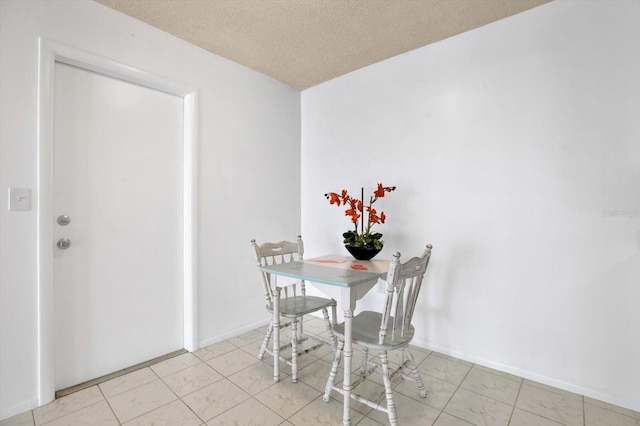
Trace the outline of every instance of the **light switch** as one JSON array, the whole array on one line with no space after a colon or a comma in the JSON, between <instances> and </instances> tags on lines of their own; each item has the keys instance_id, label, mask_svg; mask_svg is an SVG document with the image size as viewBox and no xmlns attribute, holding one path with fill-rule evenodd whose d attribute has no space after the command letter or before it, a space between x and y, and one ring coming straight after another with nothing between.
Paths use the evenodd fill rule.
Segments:
<instances>
[{"instance_id":1,"label":"light switch","mask_svg":"<svg viewBox=\"0 0 640 426\"><path fill-rule=\"evenodd\" d=\"M31 210L31 188L9 188L9 204L8 202L9 211L27 211Z\"/></svg>"}]
</instances>

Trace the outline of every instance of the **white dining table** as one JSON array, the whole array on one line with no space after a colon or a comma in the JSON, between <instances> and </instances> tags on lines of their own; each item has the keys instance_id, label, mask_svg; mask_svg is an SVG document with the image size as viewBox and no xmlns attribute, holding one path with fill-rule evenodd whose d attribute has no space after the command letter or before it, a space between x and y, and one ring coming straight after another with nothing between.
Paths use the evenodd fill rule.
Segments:
<instances>
[{"instance_id":1,"label":"white dining table","mask_svg":"<svg viewBox=\"0 0 640 426\"><path fill-rule=\"evenodd\" d=\"M267 265L259 267L260 271L305 281L311 284L317 284L339 290L339 303L344 315L344 322L345 344L343 354L344 364L343 393L344 391L343 422L345 426L352 424L350 415L352 356L352 322L357 300L361 298L374 287L380 278L385 278L388 268L389 260L381 260L361 261L342 255L332 254L330 255L281 264Z\"/></svg>"}]
</instances>

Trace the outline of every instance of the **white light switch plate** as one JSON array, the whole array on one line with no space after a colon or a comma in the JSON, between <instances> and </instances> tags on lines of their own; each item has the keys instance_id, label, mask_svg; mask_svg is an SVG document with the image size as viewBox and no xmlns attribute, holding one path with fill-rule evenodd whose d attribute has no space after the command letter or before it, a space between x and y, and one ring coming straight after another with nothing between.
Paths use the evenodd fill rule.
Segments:
<instances>
[{"instance_id":1,"label":"white light switch plate","mask_svg":"<svg viewBox=\"0 0 640 426\"><path fill-rule=\"evenodd\" d=\"M8 202L9 211L27 211L31 210L31 188L9 188L9 204Z\"/></svg>"}]
</instances>

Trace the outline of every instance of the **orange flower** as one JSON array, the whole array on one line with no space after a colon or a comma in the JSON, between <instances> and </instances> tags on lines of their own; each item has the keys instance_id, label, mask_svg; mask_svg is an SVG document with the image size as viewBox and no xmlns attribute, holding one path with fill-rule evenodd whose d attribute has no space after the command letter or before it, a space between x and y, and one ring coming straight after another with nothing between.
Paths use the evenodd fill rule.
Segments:
<instances>
[{"instance_id":1,"label":"orange flower","mask_svg":"<svg viewBox=\"0 0 640 426\"><path fill-rule=\"evenodd\" d=\"M330 204L337 204L339 207L340 203L340 199L337 193L331 193L329 194L330 198Z\"/></svg>"},{"instance_id":2,"label":"orange flower","mask_svg":"<svg viewBox=\"0 0 640 426\"><path fill-rule=\"evenodd\" d=\"M332 192L324 194L330 203L339 206L349 206L345 211L345 216L349 217L351 222L355 225L355 230L344 233L345 243L360 246L382 248L382 234L372 232L372 226L375 224L384 224L386 219L385 212L378 213L372 206L378 198L384 197L386 192L393 192L397 187L384 187L381 183L377 183L377 188L369 199L368 205L364 206L364 192L360 198L354 198L349 195L347 191L343 189L340 194ZM364 214L365 210L368 216L366 227L364 221ZM361 222L359 230L359 221Z\"/></svg>"},{"instance_id":3,"label":"orange flower","mask_svg":"<svg viewBox=\"0 0 640 426\"><path fill-rule=\"evenodd\" d=\"M375 191L374 192L375 197L382 198L380 197L384 197L385 193L385 189L380 182L377 185L377 190Z\"/></svg>"},{"instance_id":4,"label":"orange flower","mask_svg":"<svg viewBox=\"0 0 640 426\"><path fill-rule=\"evenodd\" d=\"M341 196L343 205L346 205L350 197L348 196L347 191L343 189L341 193Z\"/></svg>"}]
</instances>

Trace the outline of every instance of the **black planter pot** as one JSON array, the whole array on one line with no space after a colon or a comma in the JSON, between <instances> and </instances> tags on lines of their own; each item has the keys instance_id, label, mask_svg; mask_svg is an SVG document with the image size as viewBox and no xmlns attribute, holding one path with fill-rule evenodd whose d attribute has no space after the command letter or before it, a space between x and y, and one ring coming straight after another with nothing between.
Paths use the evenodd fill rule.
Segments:
<instances>
[{"instance_id":1,"label":"black planter pot","mask_svg":"<svg viewBox=\"0 0 640 426\"><path fill-rule=\"evenodd\" d=\"M360 247L345 245L345 247L354 258L358 260L366 260L364 261L370 260L376 256L382 249L379 249L371 247Z\"/></svg>"}]
</instances>

